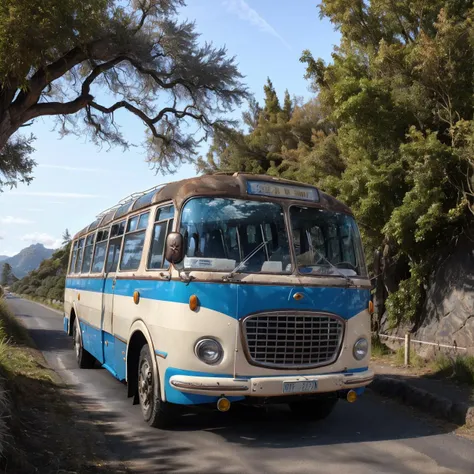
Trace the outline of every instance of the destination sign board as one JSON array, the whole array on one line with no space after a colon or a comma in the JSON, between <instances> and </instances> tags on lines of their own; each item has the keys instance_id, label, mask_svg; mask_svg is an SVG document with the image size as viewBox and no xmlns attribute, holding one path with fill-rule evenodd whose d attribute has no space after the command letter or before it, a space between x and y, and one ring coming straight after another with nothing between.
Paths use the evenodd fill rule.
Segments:
<instances>
[{"instance_id":1,"label":"destination sign board","mask_svg":"<svg viewBox=\"0 0 474 474\"><path fill-rule=\"evenodd\" d=\"M282 198L310 201L319 201L319 194L317 189L311 187L297 186L279 183L275 183L264 181L247 181L247 193L251 195L258 195Z\"/></svg>"}]
</instances>

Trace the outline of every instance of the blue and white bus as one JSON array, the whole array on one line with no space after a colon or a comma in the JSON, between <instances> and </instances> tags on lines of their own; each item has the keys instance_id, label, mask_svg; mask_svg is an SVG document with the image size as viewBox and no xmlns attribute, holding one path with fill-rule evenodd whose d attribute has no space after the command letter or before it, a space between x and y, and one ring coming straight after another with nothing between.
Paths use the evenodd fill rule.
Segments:
<instances>
[{"instance_id":1,"label":"blue and white bus","mask_svg":"<svg viewBox=\"0 0 474 474\"><path fill-rule=\"evenodd\" d=\"M140 404L145 421L154 427L170 424L178 405L211 404L226 412L234 402L267 403L287 403L295 415L310 419L321 419L330 414L339 398L354 401L374 377L369 367L370 349L370 286L359 231L350 209L334 198L311 186L266 176L235 173L203 176L160 186L133 196L99 215L97 219L74 237L66 282L64 329L73 339L78 364L82 368L89 368L98 361L118 379L127 383L129 397Z\"/></svg>"}]
</instances>

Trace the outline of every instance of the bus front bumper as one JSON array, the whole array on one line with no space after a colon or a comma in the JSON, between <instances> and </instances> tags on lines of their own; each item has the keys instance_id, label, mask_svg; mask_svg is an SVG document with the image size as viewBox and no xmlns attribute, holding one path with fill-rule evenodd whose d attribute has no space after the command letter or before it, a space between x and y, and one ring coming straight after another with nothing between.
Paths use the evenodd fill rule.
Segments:
<instances>
[{"instance_id":1,"label":"bus front bumper","mask_svg":"<svg viewBox=\"0 0 474 474\"><path fill-rule=\"evenodd\" d=\"M244 396L267 397L289 395L288 388L291 384L291 395L333 392L366 386L372 382L375 374L371 369L360 372L340 373L319 375L289 376L284 375L267 377L234 378L197 376L191 375L173 375L169 381L170 385L181 392L188 393L215 396ZM298 382L315 382L315 384L298 384Z\"/></svg>"}]
</instances>

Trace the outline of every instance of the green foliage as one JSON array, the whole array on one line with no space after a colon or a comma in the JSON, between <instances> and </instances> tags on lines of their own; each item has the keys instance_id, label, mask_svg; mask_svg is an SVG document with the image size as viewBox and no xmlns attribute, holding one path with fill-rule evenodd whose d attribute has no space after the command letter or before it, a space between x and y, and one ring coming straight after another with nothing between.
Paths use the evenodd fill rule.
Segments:
<instances>
[{"instance_id":1,"label":"green foliage","mask_svg":"<svg viewBox=\"0 0 474 474\"><path fill-rule=\"evenodd\" d=\"M0 5L0 187L31 181L34 162L31 158L33 137L27 138L18 135L20 128L39 117L48 116L56 117L61 135L72 133L82 137L86 135L97 144L118 145L126 149L130 145L114 122L115 112L122 110L135 115L145 126L145 144L150 162L163 172L173 172L181 163L193 160L201 137L212 133L214 124L226 125L226 114L247 97L247 92L241 81L242 77L233 58L228 57L225 48L216 48L210 43L202 44L192 22L180 18L178 11L184 4L184 0L135 0L128 2L112 0L1 0ZM106 96L117 100L107 106L99 102Z\"/></svg>"},{"instance_id":2,"label":"green foliage","mask_svg":"<svg viewBox=\"0 0 474 474\"><path fill-rule=\"evenodd\" d=\"M425 368L427 364L427 361L416 353L412 348L410 351L410 366L418 369ZM395 360L397 365L403 366L405 362L405 351L404 347L400 347L395 354Z\"/></svg>"},{"instance_id":3,"label":"green foliage","mask_svg":"<svg viewBox=\"0 0 474 474\"><path fill-rule=\"evenodd\" d=\"M450 377L459 382L474 385L474 356L456 355L454 357L440 352L436 357L433 365L439 376Z\"/></svg>"},{"instance_id":4,"label":"green foliage","mask_svg":"<svg viewBox=\"0 0 474 474\"><path fill-rule=\"evenodd\" d=\"M0 285L5 286L7 286L17 281L17 279L14 274L13 274L11 265L8 263L4 263L2 267L2 270L0 278Z\"/></svg>"},{"instance_id":5,"label":"green foliage","mask_svg":"<svg viewBox=\"0 0 474 474\"><path fill-rule=\"evenodd\" d=\"M371 345L371 353L372 357L376 358L380 358L389 355L391 355L393 351L377 337L376 336L372 336Z\"/></svg>"},{"instance_id":6,"label":"green foliage","mask_svg":"<svg viewBox=\"0 0 474 474\"><path fill-rule=\"evenodd\" d=\"M64 298L65 278L69 258L70 248L70 241L66 246L57 250L50 259L43 260L38 269L31 272L26 276L12 285L11 290L16 293L48 300L58 300L62 302Z\"/></svg>"},{"instance_id":7,"label":"green foliage","mask_svg":"<svg viewBox=\"0 0 474 474\"><path fill-rule=\"evenodd\" d=\"M334 49L330 65L314 58L309 51L304 51L300 59L307 65L307 75L317 96L306 104L290 101L286 94L283 110L270 80L265 87L265 103L263 109L254 104L244 118L248 129L224 131L216 139L206 158L198 160L198 169L205 172L221 170L260 172L315 184L350 205L357 218L369 260L374 251L382 249L390 259L388 264L395 269L386 306L392 323L407 322L419 323L429 279L439 262L454 245L461 234L472 231L472 213L474 209L474 122L471 115L474 105L474 11L471 2L443 1L374 0L370 1L323 0L320 7L321 14L329 19L342 35L341 44Z\"/></svg>"}]
</instances>

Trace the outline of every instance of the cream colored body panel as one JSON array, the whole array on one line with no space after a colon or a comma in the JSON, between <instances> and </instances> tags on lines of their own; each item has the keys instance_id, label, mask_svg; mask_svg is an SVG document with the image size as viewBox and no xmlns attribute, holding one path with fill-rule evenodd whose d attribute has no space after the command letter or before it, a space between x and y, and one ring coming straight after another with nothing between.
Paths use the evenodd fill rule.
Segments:
<instances>
[{"instance_id":1,"label":"cream colored body panel","mask_svg":"<svg viewBox=\"0 0 474 474\"><path fill-rule=\"evenodd\" d=\"M277 370L250 364L245 354L239 321L222 313L205 308L192 311L187 304L151 299L141 298L138 304L134 304L133 297L114 295L113 334L128 343L134 331L140 329L146 336L152 350L166 354L166 358L157 356L157 363L162 387L164 387L166 368L171 367L194 372L206 372L221 375L229 375L233 378L248 377L286 376L299 374L310 375L326 374L330 372L342 372L348 369L363 369L369 365L369 356L359 361L355 360L352 354L352 348L358 338L365 337L370 341L370 316L367 310L363 311L345 322L344 339L339 357L333 364L316 368ZM101 293L66 289L66 301L80 294L80 301L77 308L79 318L96 327L100 327L100 306L102 299ZM220 342L224 349L224 357L219 365L209 366L198 359L194 353L194 347L197 340L206 336L212 336ZM87 307L96 305L97 310L91 312ZM265 384L265 391L271 390L272 385Z\"/></svg>"}]
</instances>

